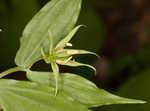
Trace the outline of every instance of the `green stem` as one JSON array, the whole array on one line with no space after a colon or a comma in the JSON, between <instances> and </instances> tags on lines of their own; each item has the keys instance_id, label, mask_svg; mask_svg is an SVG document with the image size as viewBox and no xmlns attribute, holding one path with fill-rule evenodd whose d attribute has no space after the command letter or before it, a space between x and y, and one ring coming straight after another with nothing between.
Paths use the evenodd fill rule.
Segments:
<instances>
[{"instance_id":1,"label":"green stem","mask_svg":"<svg viewBox=\"0 0 150 111\"><path fill-rule=\"evenodd\" d=\"M21 71L25 71L25 69L20 67L15 67L10 69L9 69L1 73L0 74L0 78L4 78L3 77L8 75L14 72Z\"/></svg>"}]
</instances>

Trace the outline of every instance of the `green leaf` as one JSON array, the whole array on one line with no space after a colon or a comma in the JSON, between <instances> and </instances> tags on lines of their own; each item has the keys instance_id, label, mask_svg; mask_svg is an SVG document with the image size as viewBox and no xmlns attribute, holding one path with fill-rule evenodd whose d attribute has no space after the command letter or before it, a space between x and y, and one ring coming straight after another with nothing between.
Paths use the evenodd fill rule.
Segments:
<instances>
[{"instance_id":1,"label":"green leaf","mask_svg":"<svg viewBox=\"0 0 150 111\"><path fill-rule=\"evenodd\" d=\"M40 52L42 47L44 47L45 52L48 53L49 49L49 39L48 30L51 30L52 34L53 32L54 41L54 45L55 45L71 31L75 24L79 15L82 0L52 0L43 8L41 9L29 23L26 27L23 33L21 40L21 46L16 56L15 61L17 65L25 68L29 68L32 64L42 58Z\"/></svg>"},{"instance_id":2,"label":"green leaf","mask_svg":"<svg viewBox=\"0 0 150 111\"><path fill-rule=\"evenodd\" d=\"M56 49L61 49L65 47L66 45L66 43L68 43L79 29L82 25L78 25L80 26L75 27L67 36L56 45Z\"/></svg>"},{"instance_id":3,"label":"green leaf","mask_svg":"<svg viewBox=\"0 0 150 111\"><path fill-rule=\"evenodd\" d=\"M83 105L75 101L62 92L58 92L60 93L56 96L54 96L54 88L41 85L32 82L28 82L12 80L1 79L0 82L0 104L1 108L5 111L90 111Z\"/></svg>"},{"instance_id":4,"label":"green leaf","mask_svg":"<svg viewBox=\"0 0 150 111\"><path fill-rule=\"evenodd\" d=\"M124 98L122 97L117 96L110 93L102 89L97 88L95 84L94 84L88 80L83 78L80 76L73 74L66 73L64 74L60 74L60 81L61 83L59 87L62 90L70 96L75 100L80 102L81 103L86 105L89 107L96 107L105 105L118 104L125 104L142 103L146 103L143 101L137 100ZM39 84L50 85L54 87L55 87L55 83L53 78L53 74L49 72L39 72L29 71L27 74L28 79L29 79L32 81L39 83Z\"/></svg>"}]
</instances>

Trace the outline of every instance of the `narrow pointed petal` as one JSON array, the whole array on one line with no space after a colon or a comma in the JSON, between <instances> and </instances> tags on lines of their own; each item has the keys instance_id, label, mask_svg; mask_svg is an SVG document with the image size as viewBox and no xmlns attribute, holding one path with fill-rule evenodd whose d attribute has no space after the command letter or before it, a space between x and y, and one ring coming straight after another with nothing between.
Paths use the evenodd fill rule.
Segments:
<instances>
[{"instance_id":1,"label":"narrow pointed petal","mask_svg":"<svg viewBox=\"0 0 150 111\"><path fill-rule=\"evenodd\" d=\"M53 51L53 35L51 31L50 30L48 31L50 38L49 36L50 40L50 46L49 49L50 47L49 52L50 55Z\"/></svg>"},{"instance_id":2,"label":"narrow pointed petal","mask_svg":"<svg viewBox=\"0 0 150 111\"><path fill-rule=\"evenodd\" d=\"M96 71L95 67L94 67L90 65L81 63L71 60L67 62L61 60L57 60L56 62L61 65L69 66L74 67L85 66L90 68L94 70L95 73Z\"/></svg>"},{"instance_id":3,"label":"narrow pointed petal","mask_svg":"<svg viewBox=\"0 0 150 111\"><path fill-rule=\"evenodd\" d=\"M43 49L44 48L41 48L41 52L42 58L47 64L50 64L50 62L49 58L45 53Z\"/></svg>"},{"instance_id":4,"label":"narrow pointed petal","mask_svg":"<svg viewBox=\"0 0 150 111\"><path fill-rule=\"evenodd\" d=\"M59 73L59 69L58 65L54 62L52 62L51 65L54 75L55 82L56 86L55 89L56 87L55 92L55 97L57 95L58 91L58 83Z\"/></svg>"},{"instance_id":5,"label":"narrow pointed petal","mask_svg":"<svg viewBox=\"0 0 150 111\"><path fill-rule=\"evenodd\" d=\"M43 48L41 48L41 54L44 60L47 58L45 53L44 52Z\"/></svg>"},{"instance_id":6,"label":"narrow pointed petal","mask_svg":"<svg viewBox=\"0 0 150 111\"><path fill-rule=\"evenodd\" d=\"M57 57L66 57L74 55L85 54L89 54L94 55L98 57L101 57L99 55L93 52L88 51L84 50L70 49L64 49L62 50L57 53Z\"/></svg>"},{"instance_id":7,"label":"narrow pointed petal","mask_svg":"<svg viewBox=\"0 0 150 111\"><path fill-rule=\"evenodd\" d=\"M78 25L80 26L75 27L69 34L56 45L56 50L59 49L63 48L67 45L65 44L68 43L79 29L81 26L84 26L82 25Z\"/></svg>"}]
</instances>

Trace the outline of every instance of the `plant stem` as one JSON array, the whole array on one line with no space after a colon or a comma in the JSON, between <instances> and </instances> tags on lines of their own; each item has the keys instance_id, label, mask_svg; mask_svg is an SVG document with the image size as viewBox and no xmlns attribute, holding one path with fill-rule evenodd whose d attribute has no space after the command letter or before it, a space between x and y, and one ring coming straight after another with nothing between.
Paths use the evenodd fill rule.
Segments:
<instances>
[{"instance_id":1,"label":"plant stem","mask_svg":"<svg viewBox=\"0 0 150 111\"><path fill-rule=\"evenodd\" d=\"M20 67L15 67L10 69L9 69L1 73L0 74L0 78L4 78L3 77L8 75L14 72L21 71L25 71L25 69Z\"/></svg>"}]
</instances>

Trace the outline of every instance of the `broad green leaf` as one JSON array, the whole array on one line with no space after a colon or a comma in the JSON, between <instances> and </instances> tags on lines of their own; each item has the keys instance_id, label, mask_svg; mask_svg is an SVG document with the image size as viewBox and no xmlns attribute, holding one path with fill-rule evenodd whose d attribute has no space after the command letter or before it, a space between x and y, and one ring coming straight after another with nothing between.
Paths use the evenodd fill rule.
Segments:
<instances>
[{"instance_id":1,"label":"broad green leaf","mask_svg":"<svg viewBox=\"0 0 150 111\"><path fill-rule=\"evenodd\" d=\"M45 85L40 85L36 83L30 82L21 81L11 80L1 79L0 82L0 104L1 108L5 111L90 111L83 105L75 101L71 98L66 95L65 93L61 92L56 96L54 96L54 93L55 89L51 87L43 86Z\"/></svg>"},{"instance_id":2,"label":"broad green leaf","mask_svg":"<svg viewBox=\"0 0 150 111\"><path fill-rule=\"evenodd\" d=\"M61 49L65 47L66 45L72 38L82 25L78 25L80 26L75 27L69 34L56 45L56 49Z\"/></svg>"},{"instance_id":3,"label":"broad green leaf","mask_svg":"<svg viewBox=\"0 0 150 111\"><path fill-rule=\"evenodd\" d=\"M21 46L16 56L16 57L15 61L17 65L25 68L29 68L32 64L42 58L40 52L42 47L44 47L45 52L48 53L49 47L49 39L48 30L51 30L52 33L54 38L54 45L55 45L71 31L75 24L79 15L82 0L52 0L43 7L35 16L29 23L26 27L23 33L21 40Z\"/></svg>"},{"instance_id":4,"label":"broad green leaf","mask_svg":"<svg viewBox=\"0 0 150 111\"><path fill-rule=\"evenodd\" d=\"M90 65L77 62L73 60L70 60L66 62L67 61L57 60L56 62L61 65L75 67L84 66L88 67L92 69L96 72L96 71L95 67L94 67Z\"/></svg>"},{"instance_id":5,"label":"broad green leaf","mask_svg":"<svg viewBox=\"0 0 150 111\"><path fill-rule=\"evenodd\" d=\"M72 49L65 49L61 50L61 51L57 53L57 57L65 57L74 55L83 54L91 54L99 57L97 54L89 51L84 50Z\"/></svg>"},{"instance_id":6,"label":"broad green leaf","mask_svg":"<svg viewBox=\"0 0 150 111\"><path fill-rule=\"evenodd\" d=\"M110 93L102 89L97 88L96 85L91 82L90 81L83 78L77 75L73 74L66 73L64 74L60 74L60 83L61 81L59 88L69 95L70 96L75 100L80 102L81 103L86 105L89 107L96 107L105 105L118 104L125 104L142 103L146 103L143 101L137 100L124 98L122 97L117 96ZM28 71L27 76L29 80L36 82L40 84L46 85L50 85L54 87L55 87L55 83L53 77L53 73L47 72L40 72Z\"/></svg>"}]
</instances>

